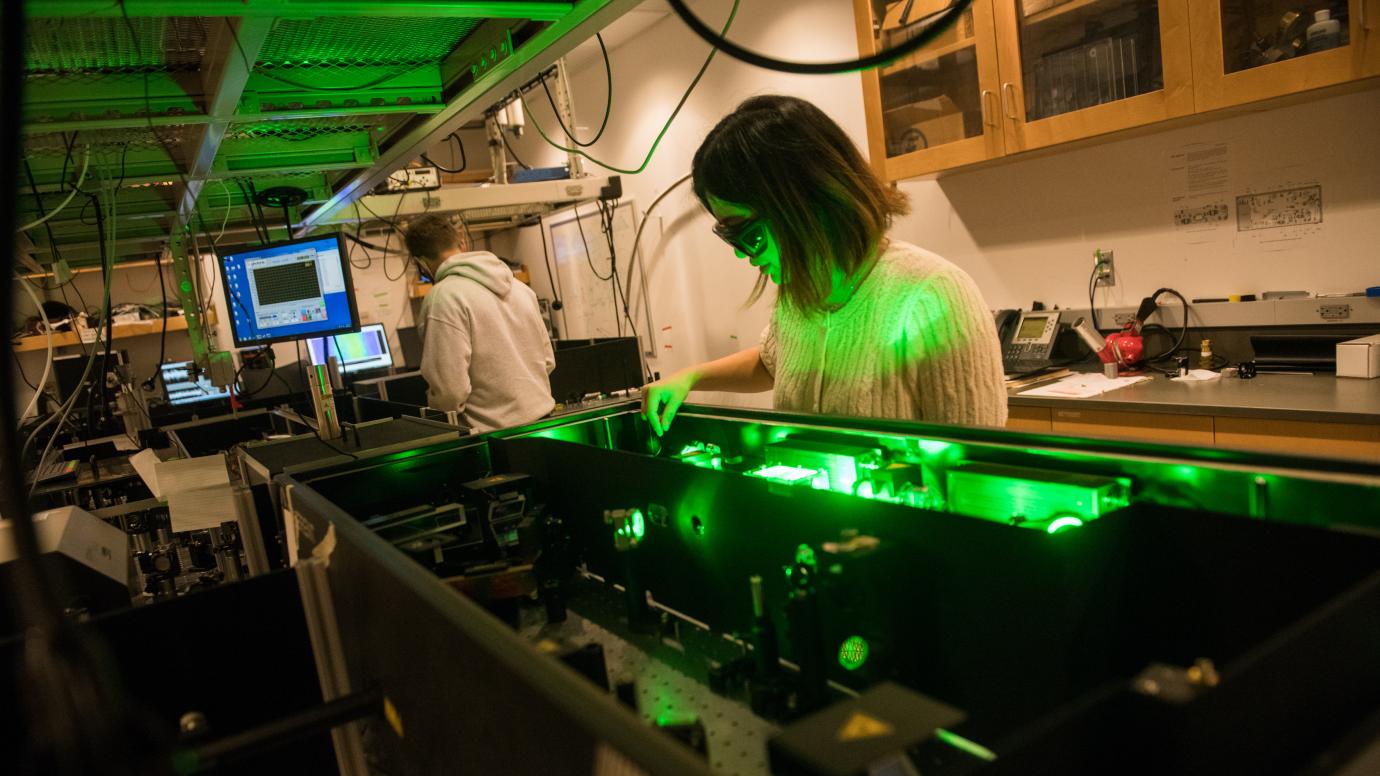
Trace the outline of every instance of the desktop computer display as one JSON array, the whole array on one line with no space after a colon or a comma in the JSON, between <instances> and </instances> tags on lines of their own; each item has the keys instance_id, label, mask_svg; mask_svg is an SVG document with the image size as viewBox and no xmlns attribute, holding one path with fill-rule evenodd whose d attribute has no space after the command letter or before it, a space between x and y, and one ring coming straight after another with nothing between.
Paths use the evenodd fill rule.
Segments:
<instances>
[{"instance_id":1,"label":"desktop computer display","mask_svg":"<svg viewBox=\"0 0 1380 776\"><path fill-rule=\"evenodd\" d=\"M329 357L336 357L342 373L347 374L369 370L389 368L393 366L393 359L383 324L368 324L361 327L361 331L308 340L307 344L312 366L324 364Z\"/></svg>"},{"instance_id":2,"label":"desktop computer display","mask_svg":"<svg viewBox=\"0 0 1380 776\"><path fill-rule=\"evenodd\" d=\"M214 386L207 373L199 372L193 375L194 362L170 362L159 365L165 397L170 406L182 406L221 399L229 398L229 388Z\"/></svg>"},{"instance_id":3,"label":"desktop computer display","mask_svg":"<svg viewBox=\"0 0 1380 776\"><path fill-rule=\"evenodd\" d=\"M220 263L235 345L239 347L330 335L356 331L359 327L347 253L343 249L341 236L335 234L252 248L223 256Z\"/></svg>"}]
</instances>

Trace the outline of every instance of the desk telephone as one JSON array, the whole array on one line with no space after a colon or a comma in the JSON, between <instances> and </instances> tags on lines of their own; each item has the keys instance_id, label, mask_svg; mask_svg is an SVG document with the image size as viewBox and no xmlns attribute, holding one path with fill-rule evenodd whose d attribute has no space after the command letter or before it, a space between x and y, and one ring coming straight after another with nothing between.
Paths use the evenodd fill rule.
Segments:
<instances>
[{"instance_id":1,"label":"desk telephone","mask_svg":"<svg viewBox=\"0 0 1380 776\"><path fill-rule=\"evenodd\" d=\"M1004 372L1008 375L1020 375L1045 369L1055 365L1053 357L1058 336L1070 328L1070 323L1061 320L1063 313L1058 310L1024 311L1017 310L1000 310L994 315L1001 343Z\"/></svg>"}]
</instances>

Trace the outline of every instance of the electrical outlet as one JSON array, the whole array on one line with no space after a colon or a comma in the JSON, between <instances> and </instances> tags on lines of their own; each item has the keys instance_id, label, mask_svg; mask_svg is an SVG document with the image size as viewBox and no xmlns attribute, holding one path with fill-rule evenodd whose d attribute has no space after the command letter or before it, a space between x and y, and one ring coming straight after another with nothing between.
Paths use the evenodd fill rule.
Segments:
<instances>
[{"instance_id":1,"label":"electrical outlet","mask_svg":"<svg viewBox=\"0 0 1380 776\"><path fill-rule=\"evenodd\" d=\"M1107 250L1099 250L1095 252L1095 261L1099 262L1098 266L1096 284L1100 286L1115 286L1115 276L1113 251Z\"/></svg>"}]
</instances>

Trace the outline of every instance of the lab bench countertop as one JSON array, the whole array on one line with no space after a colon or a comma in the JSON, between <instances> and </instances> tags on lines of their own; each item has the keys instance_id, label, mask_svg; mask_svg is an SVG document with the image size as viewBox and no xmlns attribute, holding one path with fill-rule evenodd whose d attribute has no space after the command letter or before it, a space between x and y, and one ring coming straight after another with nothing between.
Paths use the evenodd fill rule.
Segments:
<instances>
[{"instance_id":1,"label":"lab bench countertop","mask_svg":"<svg viewBox=\"0 0 1380 776\"><path fill-rule=\"evenodd\" d=\"M1153 375L1151 380L1090 398L1031 397L1013 393L1008 399L1011 406L1098 410L1153 412L1290 420L1310 420L1322 422L1380 424L1380 379L1338 378L1332 375L1286 374L1260 374L1255 379L1224 378L1208 383L1175 382L1162 375Z\"/></svg>"}]
</instances>

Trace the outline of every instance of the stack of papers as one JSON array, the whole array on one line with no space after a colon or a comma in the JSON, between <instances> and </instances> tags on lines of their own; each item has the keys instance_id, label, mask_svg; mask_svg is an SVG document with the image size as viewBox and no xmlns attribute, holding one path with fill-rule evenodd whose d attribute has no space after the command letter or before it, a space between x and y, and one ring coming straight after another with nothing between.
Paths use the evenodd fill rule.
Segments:
<instances>
[{"instance_id":1,"label":"stack of papers","mask_svg":"<svg viewBox=\"0 0 1380 776\"><path fill-rule=\"evenodd\" d=\"M231 485L224 454L162 462L152 450L144 450L129 459L156 499L167 500L172 532L213 529L224 522L237 520L238 514L234 489Z\"/></svg>"},{"instance_id":2,"label":"stack of papers","mask_svg":"<svg viewBox=\"0 0 1380 776\"><path fill-rule=\"evenodd\" d=\"M1122 377L1111 379L1100 373L1073 374L1055 383L1034 388L1021 392L1021 396L1068 398L1090 398L1114 390L1150 380L1146 375Z\"/></svg>"}]
</instances>

